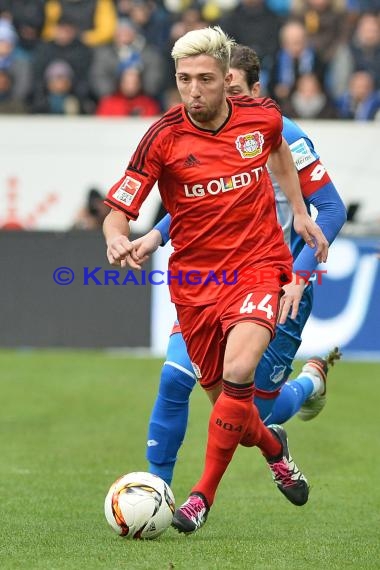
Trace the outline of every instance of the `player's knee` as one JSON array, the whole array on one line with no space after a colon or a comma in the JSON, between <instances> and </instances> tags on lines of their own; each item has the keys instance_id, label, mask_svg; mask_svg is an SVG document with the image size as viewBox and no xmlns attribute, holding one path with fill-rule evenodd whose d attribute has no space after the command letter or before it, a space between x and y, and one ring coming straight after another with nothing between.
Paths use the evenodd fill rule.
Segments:
<instances>
[{"instance_id":1,"label":"player's knee","mask_svg":"<svg viewBox=\"0 0 380 570\"><path fill-rule=\"evenodd\" d=\"M245 361L241 358L234 358L225 362L223 372L223 378L228 381L237 383L241 383L250 382L253 377L253 372L254 370L250 362Z\"/></svg>"}]
</instances>

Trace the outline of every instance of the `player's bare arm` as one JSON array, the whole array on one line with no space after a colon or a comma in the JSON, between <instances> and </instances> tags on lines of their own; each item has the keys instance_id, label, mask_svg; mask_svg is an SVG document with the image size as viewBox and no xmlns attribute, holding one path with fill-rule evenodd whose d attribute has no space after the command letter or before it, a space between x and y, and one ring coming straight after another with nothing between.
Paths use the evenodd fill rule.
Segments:
<instances>
[{"instance_id":1,"label":"player's bare arm","mask_svg":"<svg viewBox=\"0 0 380 570\"><path fill-rule=\"evenodd\" d=\"M282 143L277 149L272 151L268 163L281 188L286 196L292 208L294 215L294 220L293 224L295 230L311 248L316 248L315 255L319 262L326 262L328 253L328 242L318 225L312 220L307 211L302 195L298 176L293 161L289 147L286 141L282 138Z\"/></svg>"},{"instance_id":2,"label":"player's bare arm","mask_svg":"<svg viewBox=\"0 0 380 570\"><path fill-rule=\"evenodd\" d=\"M105 237L107 248L107 259L111 265L125 267L129 266L134 269L141 269L139 263L137 262L133 245L128 238L130 233L129 221L122 212L112 210L105 219L103 225L103 232Z\"/></svg>"}]
</instances>

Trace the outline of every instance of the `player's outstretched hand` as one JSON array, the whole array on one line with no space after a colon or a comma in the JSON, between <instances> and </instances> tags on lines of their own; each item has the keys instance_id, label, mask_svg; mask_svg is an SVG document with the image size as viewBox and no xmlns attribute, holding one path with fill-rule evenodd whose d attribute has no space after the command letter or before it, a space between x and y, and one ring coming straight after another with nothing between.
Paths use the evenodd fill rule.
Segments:
<instances>
[{"instance_id":1,"label":"player's outstretched hand","mask_svg":"<svg viewBox=\"0 0 380 570\"><path fill-rule=\"evenodd\" d=\"M289 314L290 314L290 318L295 319L298 313L299 306L304 290L306 282L298 275L293 273L293 277L291 282L287 284L282 287L284 293L280 301L280 307L278 323L280 324L284 324Z\"/></svg>"},{"instance_id":2,"label":"player's outstretched hand","mask_svg":"<svg viewBox=\"0 0 380 570\"><path fill-rule=\"evenodd\" d=\"M319 226L314 222L308 214L296 214L294 217L294 229L304 240L310 248L316 248L315 256L319 263L326 262L328 254L328 249L329 245L327 240Z\"/></svg>"},{"instance_id":3,"label":"player's outstretched hand","mask_svg":"<svg viewBox=\"0 0 380 570\"><path fill-rule=\"evenodd\" d=\"M162 243L162 237L160 231L153 229L143 236L137 239L132 242L136 258L141 263L145 262L153 252L155 252Z\"/></svg>"},{"instance_id":4,"label":"player's outstretched hand","mask_svg":"<svg viewBox=\"0 0 380 570\"><path fill-rule=\"evenodd\" d=\"M133 245L126 236L120 235L113 238L107 245L107 257L110 264L116 266L125 267L129 266L134 269L141 269L141 262L137 256Z\"/></svg>"}]
</instances>

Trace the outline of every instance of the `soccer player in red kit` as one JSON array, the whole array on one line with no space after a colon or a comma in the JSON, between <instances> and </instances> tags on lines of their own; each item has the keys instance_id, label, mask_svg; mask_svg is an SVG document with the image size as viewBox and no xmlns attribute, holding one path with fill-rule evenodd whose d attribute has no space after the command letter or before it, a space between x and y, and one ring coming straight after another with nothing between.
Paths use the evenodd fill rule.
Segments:
<instances>
[{"instance_id":1,"label":"soccer player in red kit","mask_svg":"<svg viewBox=\"0 0 380 570\"><path fill-rule=\"evenodd\" d=\"M308 499L308 483L289 455L285 432L264 426L252 401L254 389L252 380L255 367L273 335L280 306L281 286L291 278L292 259L276 217L273 189L264 165L271 156L271 168L293 209L295 229L311 247L315 247L318 259L323 262L327 256L327 242L320 229L307 214L289 148L282 138L282 117L276 104L271 99L226 98L225 90L231 80L228 70L230 50L233 43L219 27L190 31L177 41L172 52L176 67L177 84L183 103L170 110L147 131L133 155L123 177L109 191L106 201L113 209L104 222L107 256L111 264L140 268L147 252L137 251L128 239L130 219L136 219L141 205L156 181L165 208L172 216L170 235L174 251L170 260L168 280L171 294L195 373L214 405L210 418L204 472L186 502L175 513L173 524L180 532L194 532L205 522L219 483L238 444L259 447L266 459L280 491L294 504L303 505ZM283 306L288 312L293 300L287 297ZM250 279L235 278L237 274L248 275Z\"/></svg>"}]
</instances>

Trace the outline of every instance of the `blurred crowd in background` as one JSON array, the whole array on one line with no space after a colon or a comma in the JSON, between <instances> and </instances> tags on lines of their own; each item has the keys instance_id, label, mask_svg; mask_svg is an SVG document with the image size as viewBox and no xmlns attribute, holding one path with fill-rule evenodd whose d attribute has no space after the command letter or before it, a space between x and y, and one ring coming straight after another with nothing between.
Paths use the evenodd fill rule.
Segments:
<instances>
[{"instance_id":1,"label":"blurred crowd in background","mask_svg":"<svg viewBox=\"0 0 380 570\"><path fill-rule=\"evenodd\" d=\"M380 0L78 0L0 0L0 114L27 114L129 116L145 117L159 115L178 101L173 65L170 53L175 40L189 30L218 24L238 42L254 48L260 57L262 66L261 80L262 94L273 97L281 106L283 113L293 118L371 120L380 119Z\"/></svg>"}]
</instances>

